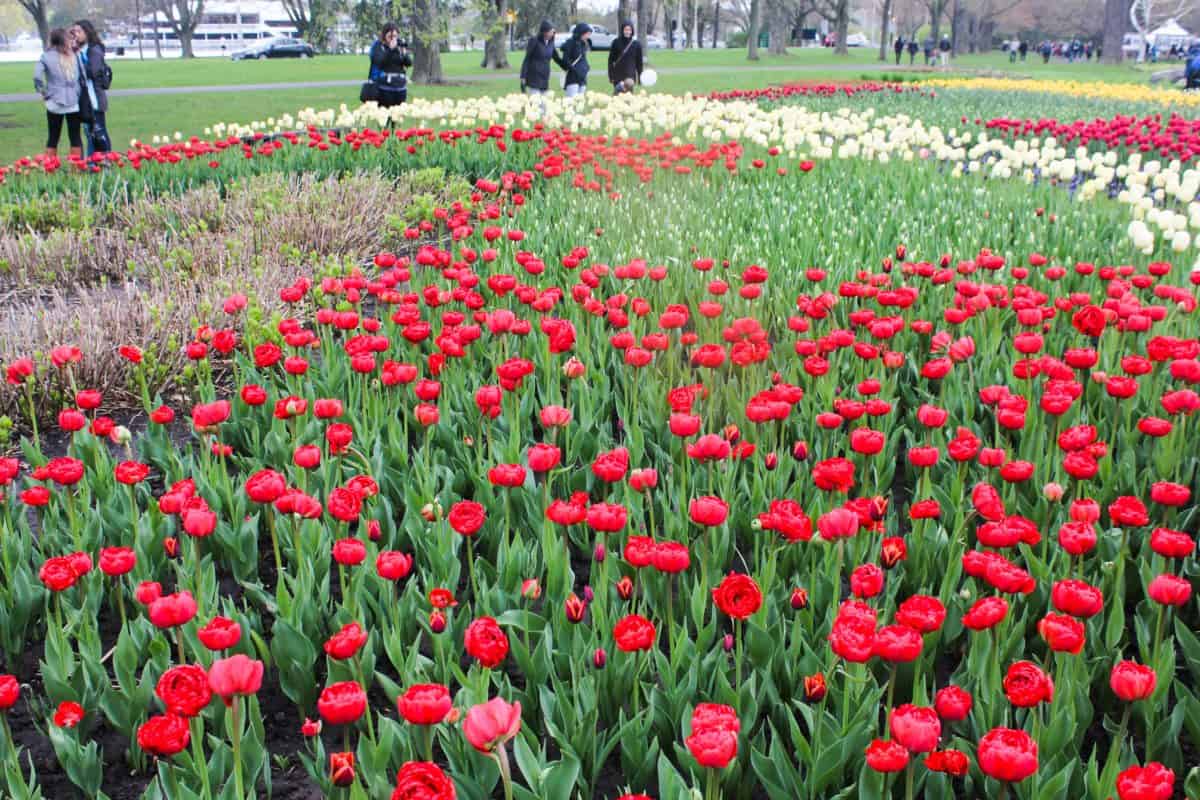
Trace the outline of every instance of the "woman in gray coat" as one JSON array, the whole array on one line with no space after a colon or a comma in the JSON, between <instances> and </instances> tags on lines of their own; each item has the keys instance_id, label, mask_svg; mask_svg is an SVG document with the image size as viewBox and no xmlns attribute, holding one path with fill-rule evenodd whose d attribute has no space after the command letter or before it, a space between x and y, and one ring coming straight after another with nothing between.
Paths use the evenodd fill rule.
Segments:
<instances>
[{"instance_id":1,"label":"woman in gray coat","mask_svg":"<svg viewBox=\"0 0 1200 800\"><path fill-rule=\"evenodd\" d=\"M90 120L84 120L87 150L89 156L94 152L107 152L111 150L111 142L107 132L106 115L108 108L107 88L112 74L105 61L106 49L92 22L88 20L80 20L70 29L83 66L83 73L86 80L91 82L95 100L93 104L89 96ZM87 91L86 85L81 88L81 93Z\"/></svg>"},{"instance_id":2,"label":"woman in gray coat","mask_svg":"<svg viewBox=\"0 0 1200 800\"><path fill-rule=\"evenodd\" d=\"M58 145L64 122L66 123L70 147L70 155L74 158L82 158L82 146L79 109L80 89L79 62L68 41L67 32L61 28L51 30L49 37L50 48L45 51L35 66L34 77L35 89L45 101L48 129L46 157L58 158Z\"/></svg>"}]
</instances>

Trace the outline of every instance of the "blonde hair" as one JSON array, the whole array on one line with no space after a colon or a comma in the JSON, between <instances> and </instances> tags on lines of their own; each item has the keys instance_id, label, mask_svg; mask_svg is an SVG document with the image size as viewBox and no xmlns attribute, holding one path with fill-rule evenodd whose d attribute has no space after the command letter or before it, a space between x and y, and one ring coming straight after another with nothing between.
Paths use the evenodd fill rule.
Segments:
<instances>
[{"instance_id":1,"label":"blonde hair","mask_svg":"<svg viewBox=\"0 0 1200 800\"><path fill-rule=\"evenodd\" d=\"M49 38L50 49L55 50L58 54L61 68L66 77L70 81L76 80L77 57L67 41L67 32L60 27L50 31Z\"/></svg>"}]
</instances>

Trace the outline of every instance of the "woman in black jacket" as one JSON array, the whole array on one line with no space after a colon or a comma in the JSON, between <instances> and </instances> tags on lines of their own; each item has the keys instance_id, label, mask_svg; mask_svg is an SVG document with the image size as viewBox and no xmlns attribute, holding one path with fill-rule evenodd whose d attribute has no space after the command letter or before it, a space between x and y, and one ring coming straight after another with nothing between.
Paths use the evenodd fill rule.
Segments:
<instances>
[{"instance_id":1,"label":"woman in black jacket","mask_svg":"<svg viewBox=\"0 0 1200 800\"><path fill-rule=\"evenodd\" d=\"M590 26L581 22L574 27L571 38L561 47L561 59L560 64L566 72L564 87L567 98L583 94L586 90L587 75L590 69L587 58L592 30Z\"/></svg>"},{"instance_id":2,"label":"woman in black jacket","mask_svg":"<svg viewBox=\"0 0 1200 800\"><path fill-rule=\"evenodd\" d=\"M387 108L399 105L405 102L407 95L407 78L405 70L413 65L413 60L406 47L406 43L400 40L398 25L390 22L384 25L377 40L370 49L370 65L369 80L374 84L378 94L378 103L380 107Z\"/></svg>"},{"instance_id":3,"label":"woman in black jacket","mask_svg":"<svg viewBox=\"0 0 1200 800\"><path fill-rule=\"evenodd\" d=\"M529 38L520 71L520 84L522 92L534 95L543 95L549 90L550 72L550 64L553 60L561 65L562 61L554 46L555 29L549 21L542 20L538 34Z\"/></svg>"},{"instance_id":4,"label":"woman in black jacket","mask_svg":"<svg viewBox=\"0 0 1200 800\"><path fill-rule=\"evenodd\" d=\"M92 22L88 20L78 20L71 29L75 39L83 69L82 92L87 92L86 81L91 80L92 92L88 97L90 109L90 121L85 124L85 142L87 154L111 151L111 141L107 131L106 118L108 107L107 91L111 80L111 71L105 60L106 49Z\"/></svg>"},{"instance_id":5,"label":"woman in black jacket","mask_svg":"<svg viewBox=\"0 0 1200 800\"><path fill-rule=\"evenodd\" d=\"M634 37L635 30L631 21L622 23L620 34L611 44L608 57L608 80L614 87L616 94L632 90L633 85L640 83L643 66L643 55L641 45Z\"/></svg>"}]
</instances>

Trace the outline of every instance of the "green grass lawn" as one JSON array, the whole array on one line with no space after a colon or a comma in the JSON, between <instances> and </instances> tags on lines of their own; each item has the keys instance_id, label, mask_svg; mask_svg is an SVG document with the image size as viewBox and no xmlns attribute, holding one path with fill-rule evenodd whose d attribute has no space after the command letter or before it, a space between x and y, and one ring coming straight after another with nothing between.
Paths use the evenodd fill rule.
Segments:
<instances>
[{"instance_id":1,"label":"green grass lawn","mask_svg":"<svg viewBox=\"0 0 1200 800\"><path fill-rule=\"evenodd\" d=\"M131 139L149 140L156 135L199 135L212 123L260 120L309 107L324 108L357 103L357 89L336 87L184 95L112 97L108 125L115 145L124 149ZM909 72L906 61L898 71L893 61L881 66L875 50L856 48L842 58L823 48L793 49L787 56L764 57L758 63L747 62L744 50L650 51L649 60L660 73L659 91L675 93L758 87L793 80L853 80L883 70ZM306 61L282 60L242 62L214 58L160 61L119 60L114 65L116 88L174 87L362 79L366 73L364 56L323 56ZM960 56L949 74L1000 73L1012 76L1117 82L1145 82L1150 71L1128 65L1114 67L1085 62L1071 66L1057 61L1044 66L1039 59L1011 65L1002 53ZM0 164L41 150L44 141L45 119L41 103L0 103ZM452 85L413 88L413 94L430 97L463 97L503 93L517 88L510 77L454 83L455 78L482 74L478 52L457 52L443 55L444 69ZM0 93L32 91L31 64L0 64ZM518 68L520 54L515 52L508 76Z\"/></svg>"}]
</instances>

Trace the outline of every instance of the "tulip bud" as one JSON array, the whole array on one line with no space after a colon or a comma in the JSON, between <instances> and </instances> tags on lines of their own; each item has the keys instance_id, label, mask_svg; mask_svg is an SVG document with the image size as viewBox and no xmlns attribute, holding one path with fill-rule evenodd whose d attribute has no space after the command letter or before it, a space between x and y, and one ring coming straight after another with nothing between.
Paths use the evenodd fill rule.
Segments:
<instances>
[{"instance_id":1,"label":"tulip bud","mask_svg":"<svg viewBox=\"0 0 1200 800\"><path fill-rule=\"evenodd\" d=\"M790 601L791 607L795 610L802 610L808 607L809 600L807 590L797 587L792 590Z\"/></svg>"},{"instance_id":2,"label":"tulip bud","mask_svg":"<svg viewBox=\"0 0 1200 800\"><path fill-rule=\"evenodd\" d=\"M178 553L178 540L174 537L169 537L163 540L164 551L169 559L173 559L177 557Z\"/></svg>"},{"instance_id":3,"label":"tulip bud","mask_svg":"<svg viewBox=\"0 0 1200 800\"><path fill-rule=\"evenodd\" d=\"M734 638L732 634L726 634L723 639L722 645L725 652L731 652L734 647Z\"/></svg>"},{"instance_id":4,"label":"tulip bud","mask_svg":"<svg viewBox=\"0 0 1200 800\"><path fill-rule=\"evenodd\" d=\"M827 690L826 680L822 673L816 673L804 678L804 685L805 699L809 702L818 703L825 697Z\"/></svg>"},{"instance_id":5,"label":"tulip bud","mask_svg":"<svg viewBox=\"0 0 1200 800\"><path fill-rule=\"evenodd\" d=\"M761 530L763 526L762 521L756 518L751 521L751 528L756 531Z\"/></svg>"},{"instance_id":6,"label":"tulip bud","mask_svg":"<svg viewBox=\"0 0 1200 800\"><path fill-rule=\"evenodd\" d=\"M567 620L573 624L577 624L581 622L586 612L586 602L580 599L573 591L568 597L564 603L564 610Z\"/></svg>"},{"instance_id":7,"label":"tulip bud","mask_svg":"<svg viewBox=\"0 0 1200 800\"><path fill-rule=\"evenodd\" d=\"M441 518L442 514L442 508L438 502L427 503L422 507L420 512L422 517L428 522L433 522Z\"/></svg>"},{"instance_id":8,"label":"tulip bud","mask_svg":"<svg viewBox=\"0 0 1200 800\"><path fill-rule=\"evenodd\" d=\"M594 553L594 560L598 563L603 563L606 557L606 547L602 544L597 544Z\"/></svg>"},{"instance_id":9,"label":"tulip bud","mask_svg":"<svg viewBox=\"0 0 1200 800\"><path fill-rule=\"evenodd\" d=\"M593 602L594 598L594 592L590 586L585 586L583 590L583 599L585 603L589 604Z\"/></svg>"},{"instance_id":10,"label":"tulip bud","mask_svg":"<svg viewBox=\"0 0 1200 800\"><path fill-rule=\"evenodd\" d=\"M622 600L627 601L630 599L634 588L634 585L630 577L625 576L616 582L616 589L619 596Z\"/></svg>"},{"instance_id":11,"label":"tulip bud","mask_svg":"<svg viewBox=\"0 0 1200 800\"><path fill-rule=\"evenodd\" d=\"M337 752L330 754L330 780L335 786L344 787L349 786L355 782L354 752Z\"/></svg>"},{"instance_id":12,"label":"tulip bud","mask_svg":"<svg viewBox=\"0 0 1200 800\"><path fill-rule=\"evenodd\" d=\"M797 441L792 448L792 455L795 460L803 462L807 460L809 452L809 448L807 442L803 441Z\"/></svg>"},{"instance_id":13,"label":"tulip bud","mask_svg":"<svg viewBox=\"0 0 1200 800\"><path fill-rule=\"evenodd\" d=\"M322 730L322 721L319 719L315 721L307 718L306 717L301 729L302 735L306 737L312 737L319 736Z\"/></svg>"},{"instance_id":14,"label":"tulip bud","mask_svg":"<svg viewBox=\"0 0 1200 800\"><path fill-rule=\"evenodd\" d=\"M1061 485L1055 482L1048 482L1043 488L1044 497L1051 502L1058 502L1063 497L1064 489Z\"/></svg>"},{"instance_id":15,"label":"tulip bud","mask_svg":"<svg viewBox=\"0 0 1200 800\"><path fill-rule=\"evenodd\" d=\"M464 445L469 448L474 446L474 442L473 437L469 436L464 436L463 441Z\"/></svg>"},{"instance_id":16,"label":"tulip bud","mask_svg":"<svg viewBox=\"0 0 1200 800\"><path fill-rule=\"evenodd\" d=\"M738 426L734 424L728 424L723 430L723 436L729 443L734 444L739 440L741 435Z\"/></svg>"},{"instance_id":17,"label":"tulip bud","mask_svg":"<svg viewBox=\"0 0 1200 800\"><path fill-rule=\"evenodd\" d=\"M126 426L115 426L109 437L114 444L121 445L126 445L132 440L132 432Z\"/></svg>"},{"instance_id":18,"label":"tulip bud","mask_svg":"<svg viewBox=\"0 0 1200 800\"><path fill-rule=\"evenodd\" d=\"M576 357L572 357L563 365L563 373L565 377L573 380L582 377L586 371L585 365Z\"/></svg>"},{"instance_id":19,"label":"tulip bud","mask_svg":"<svg viewBox=\"0 0 1200 800\"><path fill-rule=\"evenodd\" d=\"M447 624L445 615L439 610L435 610L430 613L429 621L430 627L433 633L438 634L442 633L445 629Z\"/></svg>"},{"instance_id":20,"label":"tulip bud","mask_svg":"<svg viewBox=\"0 0 1200 800\"><path fill-rule=\"evenodd\" d=\"M371 541L378 541L381 537L381 526L379 520L369 520L367 526L368 536Z\"/></svg>"},{"instance_id":21,"label":"tulip bud","mask_svg":"<svg viewBox=\"0 0 1200 800\"><path fill-rule=\"evenodd\" d=\"M886 569L891 569L898 563L906 559L907 552L905 541L899 537L890 537L883 540L881 547L881 554L880 558L882 566Z\"/></svg>"},{"instance_id":22,"label":"tulip bud","mask_svg":"<svg viewBox=\"0 0 1200 800\"><path fill-rule=\"evenodd\" d=\"M521 588L521 596L526 599L531 600L536 600L541 594L541 588L537 578L531 578L523 580Z\"/></svg>"},{"instance_id":23,"label":"tulip bud","mask_svg":"<svg viewBox=\"0 0 1200 800\"><path fill-rule=\"evenodd\" d=\"M602 669L606 666L607 656L606 651L602 648L598 648L594 651L592 660L593 666L597 669Z\"/></svg>"},{"instance_id":24,"label":"tulip bud","mask_svg":"<svg viewBox=\"0 0 1200 800\"><path fill-rule=\"evenodd\" d=\"M778 455L774 452L768 452L764 458L764 466L769 471L774 471L778 465Z\"/></svg>"}]
</instances>

